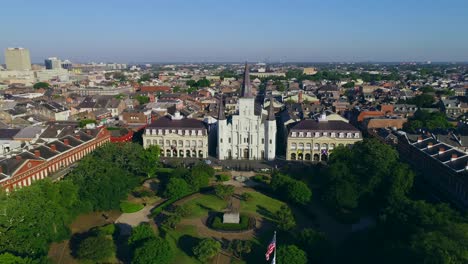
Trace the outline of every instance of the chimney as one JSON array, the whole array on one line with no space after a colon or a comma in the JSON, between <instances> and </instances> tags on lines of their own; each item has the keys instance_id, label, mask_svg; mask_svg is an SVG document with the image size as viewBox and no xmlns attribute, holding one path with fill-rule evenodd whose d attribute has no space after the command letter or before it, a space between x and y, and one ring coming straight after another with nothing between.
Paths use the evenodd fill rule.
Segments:
<instances>
[{"instance_id":1,"label":"chimney","mask_svg":"<svg viewBox=\"0 0 468 264\"><path fill-rule=\"evenodd\" d=\"M88 130L85 132L89 135L91 135L91 131L89 130Z\"/></svg>"},{"instance_id":2,"label":"chimney","mask_svg":"<svg viewBox=\"0 0 468 264\"><path fill-rule=\"evenodd\" d=\"M445 149L446 148L440 147L439 150L439 155L443 153L444 153Z\"/></svg>"},{"instance_id":3,"label":"chimney","mask_svg":"<svg viewBox=\"0 0 468 264\"><path fill-rule=\"evenodd\" d=\"M78 134L74 136L76 137L75 138L79 140L81 139L80 135Z\"/></svg>"},{"instance_id":4,"label":"chimney","mask_svg":"<svg viewBox=\"0 0 468 264\"><path fill-rule=\"evenodd\" d=\"M51 144L50 147L53 151L57 151L56 146L55 144Z\"/></svg>"},{"instance_id":5,"label":"chimney","mask_svg":"<svg viewBox=\"0 0 468 264\"><path fill-rule=\"evenodd\" d=\"M452 154L451 159L451 161L453 161L457 159L458 158L457 154Z\"/></svg>"},{"instance_id":6,"label":"chimney","mask_svg":"<svg viewBox=\"0 0 468 264\"><path fill-rule=\"evenodd\" d=\"M429 142L427 147L430 148L434 147L433 146L433 143L431 142Z\"/></svg>"},{"instance_id":7,"label":"chimney","mask_svg":"<svg viewBox=\"0 0 468 264\"><path fill-rule=\"evenodd\" d=\"M22 158L22 157L18 155L14 157L17 159L15 160L21 160Z\"/></svg>"},{"instance_id":8,"label":"chimney","mask_svg":"<svg viewBox=\"0 0 468 264\"><path fill-rule=\"evenodd\" d=\"M64 139L64 144L68 146L69 146L69 139Z\"/></svg>"},{"instance_id":9,"label":"chimney","mask_svg":"<svg viewBox=\"0 0 468 264\"><path fill-rule=\"evenodd\" d=\"M419 136L417 140L418 144L420 141L421 143L423 139L422 136Z\"/></svg>"},{"instance_id":10,"label":"chimney","mask_svg":"<svg viewBox=\"0 0 468 264\"><path fill-rule=\"evenodd\" d=\"M299 91L298 98L298 103L302 103L303 101L303 96L302 91Z\"/></svg>"},{"instance_id":11,"label":"chimney","mask_svg":"<svg viewBox=\"0 0 468 264\"><path fill-rule=\"evenodd\" d=\"M38 157L39 159L40 155L40 151L39 150L35 150L34 153L35 157Z\"/></svg>"}]
</instances>

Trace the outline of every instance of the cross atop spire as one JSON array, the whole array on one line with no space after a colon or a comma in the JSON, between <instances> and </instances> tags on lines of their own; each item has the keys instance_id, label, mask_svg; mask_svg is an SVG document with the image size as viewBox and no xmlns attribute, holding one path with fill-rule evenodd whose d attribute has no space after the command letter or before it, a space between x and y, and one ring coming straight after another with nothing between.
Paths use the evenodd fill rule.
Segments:
<instances>
[{"instance_id":1,"label":"cross atop spire","mask_svg":"<svg viewBox=\"0 0 468 264\"><path fill-rule=\"evenodd\" d=\"M242 87L241 93L241 97L246 98L248 98L253 97L252 92L250 78L249 71L249 67L246 61L245 66L244 75Z\"/></svg>"}]
</instances>

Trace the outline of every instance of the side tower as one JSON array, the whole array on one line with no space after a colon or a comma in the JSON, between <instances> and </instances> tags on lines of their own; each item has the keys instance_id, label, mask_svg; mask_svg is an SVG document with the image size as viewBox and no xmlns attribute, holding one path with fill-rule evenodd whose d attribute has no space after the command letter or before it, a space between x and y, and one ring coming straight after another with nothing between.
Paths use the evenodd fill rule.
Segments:
<instances>
[{"instance_id":1,"label":"side tower","mask_svg":"<svg viewBox=\"0 0 468 264\"><path fill-rule=\"evenodd\" d=\"M226 153L227 153L229 147L226 141L226 138L228 133L226 115L225 117L224 107L223 96L221 96L221 98L219 102L218 112L217 133L217 150L218 160L222 160L226 159L227 155Z\"/></svg>"},{"instance_id":2,"label":"side tower","mask_svg":"<svg viewBox=\"0 0 468 264\"><path fill-rule=\"evenodd\" d=\"M274 160L276 155L276 136L277 132L276 119L275 117L273 101L274 101L272 97L270 97L270 104L268 110L268 114L267 118L265 122L265 138L267 139L265 142L265 148L266 152L265 159L270 160Z\"/></svg>"}]
</instances>

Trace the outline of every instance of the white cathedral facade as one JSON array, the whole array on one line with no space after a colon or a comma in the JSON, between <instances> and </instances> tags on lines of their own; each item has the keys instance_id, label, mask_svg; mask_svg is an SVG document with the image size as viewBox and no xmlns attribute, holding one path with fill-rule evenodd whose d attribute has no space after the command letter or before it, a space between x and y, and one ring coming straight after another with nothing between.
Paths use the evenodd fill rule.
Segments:
<instances>
[{"instance_id":1,"label":"white cathedral facade","mask_svg":"<svg viewBox=\"0 0 468 264\"><path fill-rule=\"evenodd\" d=\"M222 160L233 159L262 160L260 159L271 160L275 159L276 145L276 135L277 131L275 115L272 102L269 106L268 111L261 109L256 110L255 103L255 98L252 93L248 65L246 64L245 69L243 83L240 97L238 101L238 113L227 118L225 115L222 99L219 106L218 123L218 145L217 149L218 159Z\"/></svg>"}]
</instances>

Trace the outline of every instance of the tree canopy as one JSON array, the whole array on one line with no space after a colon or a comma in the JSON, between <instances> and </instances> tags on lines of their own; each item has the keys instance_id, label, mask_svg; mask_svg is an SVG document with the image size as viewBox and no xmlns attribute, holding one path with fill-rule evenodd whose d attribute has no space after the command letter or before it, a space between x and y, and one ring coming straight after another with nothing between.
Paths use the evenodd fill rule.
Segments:
<instances>
[{"instance_id":1,"label":"tree canopy","mask_svg":"<svg viewBox=\"0 0 468 264\"><path fill-rule=\"evenodd\" d=\"M50 84L46 82L38 82L34 84L33 87L35 89L46 89L50 88Z\"/></svg>"},{"instance_id":2,"label":"tree canopy","mask_svg":"<svg viewBox=\"0 0 468 264\"><path fill-rule=\"evenodd\" d=\"M142 245L135 249L133 257L132 263L139 264L166 264L171 263L174 256L174 252L169 243L165 240L159 237L151 238L145 241Z\"/></svg>"},{"instance_id":3,"label":"tree canopy","mask_svg":"<svg viewBox=\"0 0 468 264\"><path fill-rule=\"evenodd\" d=\"M353 209L362 205L371 208L377 208L390 202L404 197L412 187L414 175L407 165L399 162L397 153L393 148L374 139L367 139L354 145L353 148L337 147L330 157L324 193L324 199L331 205L336 208Z\"/></svg>"},{"instance_id":4,"label":"tree canopy","mask_svg":"<svg viewBox=\"0 0 468 264\"><path fill-rule=\"evenodd\" d=\"M307 260L307 254L296 246L294 245L289 245L285 246L281 244L278 248L277 255L277 263L298 264L304 264L308 263Z\"/></svg>"},{"instance_id":5,"label":"tree canopy","mask_svg":"<svg viewBox=\"0 0 468 264\"><path fill-rule=\"evenodd\" d=\"M210 238L207 238L202 240L193 248L193 252L196 257L201 261L204 263L208 262L211 259L218 254L221 249L221 243L217 241Z\"/></svg>"}]
</instances>

